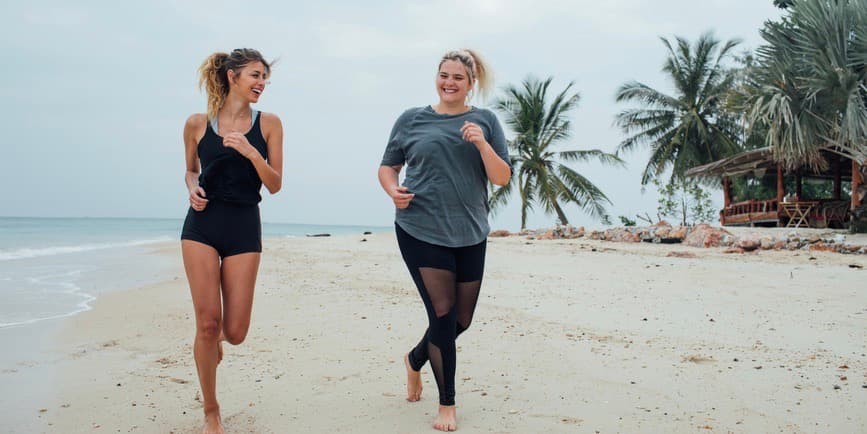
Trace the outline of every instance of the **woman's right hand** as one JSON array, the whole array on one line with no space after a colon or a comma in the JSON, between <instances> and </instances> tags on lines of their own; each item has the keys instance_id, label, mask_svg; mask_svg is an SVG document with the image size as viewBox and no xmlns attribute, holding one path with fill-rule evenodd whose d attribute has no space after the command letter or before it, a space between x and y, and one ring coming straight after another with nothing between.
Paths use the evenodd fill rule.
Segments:
<instances>
[{"instance_id":1,"label":"woman's right hand","mask_svg":"<svg viewBox=\"0 0 867 434\"><path fill-rule=\"evenodd\" d=\"M199 185L189 191L189 199L192 209L198 212L204 210L208 202L205 192Z\"/></svg>"},{"instance_id":2,"label":"woman's right hand","mask_svg":"<svg viewBox=\"0 0 867 434\"><path fill-rule=\"evenodd\" d=\"M411 201L414 197L414 194L407 192L408 188L404 186L395 186L389 191L389 195L390 195L397 209L404 209L408 207Z\"/></svg>"}]
</instances>

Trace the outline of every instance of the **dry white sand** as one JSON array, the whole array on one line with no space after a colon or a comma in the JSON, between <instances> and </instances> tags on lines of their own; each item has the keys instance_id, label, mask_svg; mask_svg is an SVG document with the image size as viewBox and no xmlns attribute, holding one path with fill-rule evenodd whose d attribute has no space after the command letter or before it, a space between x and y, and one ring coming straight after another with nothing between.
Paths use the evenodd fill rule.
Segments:
<instances>
[{"instance_id":1,"label":"dry white sand","mask_svg":"<svg viewBox=\"0 0 867 434\"><path fill-rule=\"evenodd\" d=\"M490 240L485 280L473 325L458 341L457 395L459 432L744 433L795 432L854 433L867 431L867 273L867 257L790 251L727 256L717 249L588 241L532 241L514 237ZM416 343L427 323L423 308L391 234L266 240L249 339L238 347L228 346L219 371L218 392L228 433L427 432L437 407L436 386L427 367L422 401L405 402L403 354ZM93 310L66 320L52 344L51 370L55 388L32 410L32 424L2 427L9 432L193 433L199 426L202 413L191 346L194 329L191 301L180 266L163 284L100 296ZM0 373L3 384L20 384L30 367ZM693 253L697 258L666 257L672 251ZM162 253L179 257L179 245L171 244Z\"/></svg>"}]
</instances>

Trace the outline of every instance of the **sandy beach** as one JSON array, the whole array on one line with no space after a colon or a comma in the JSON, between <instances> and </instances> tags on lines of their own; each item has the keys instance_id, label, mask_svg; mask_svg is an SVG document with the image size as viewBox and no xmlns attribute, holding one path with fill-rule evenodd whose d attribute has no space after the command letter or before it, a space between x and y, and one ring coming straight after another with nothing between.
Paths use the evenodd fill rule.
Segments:
<instances>
[{"instance_id":1,"label":"sandy beach","mask_svg":"<svg viewBox=\"0 0 867 434\"><path fill-rule=\"evenodd\" d=\"M816 252L765 251L741 255L675 245L633 244L586 240L542 241L513 237L490 239L485 279L473 326L458 341L457 397L459 433L531 433L554 432L603 433L859 433L867 430L867 268L867 256ZM405 402L403 355L418 339L426 324L423 307L398 252L393 233L322 238L267 239L249 336L240 347L228 346L217 379L226 432L249 433L427 433L437 405L436 386L429 368L424 370L425 389L420 403ZM179 245L168 242L159 254L178 256L178 269L161 284L101 295L92 310L64 320L49 333L51 357L0 372L4 391L27 387L27 377L50 375L52 388L27 397L15 426L4 426L2 432L50 432L195 433L201 421L201 407L191 346L194 329L191 301L181 267ZM695 258L668 257L670 252L690 252Z\"/></svg>"}]
</instances>

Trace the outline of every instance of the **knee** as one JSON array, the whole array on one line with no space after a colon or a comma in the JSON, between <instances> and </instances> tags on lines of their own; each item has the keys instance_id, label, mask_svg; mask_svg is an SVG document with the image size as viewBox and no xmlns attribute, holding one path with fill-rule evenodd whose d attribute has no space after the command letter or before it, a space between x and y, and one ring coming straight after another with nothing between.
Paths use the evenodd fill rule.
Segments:
<instances>
[{"instance_id":1,"label":"knee","mask_svg":"<svg viewBox=\"0 0 867 434\"><path fill-rule=\"evenodd\" d=\"M204 340L211 340L215 341L219 339L221 328L220 320L215 318L208 318L210 319L199 320L197 326L197 338Z\"/></svg>"},{"instance_id":2,"label":"knee","mask_svg":"<svg viewBox=\"0 0 867 434\"><path fill-rule=\"evenodd\" d=\"M458 321L456 326L457 334L460 334L469 329L471 324L471 320L468 320L464 322Z\"/></svg>"},{"instance_id":3,"label":"knee","mask_svg":"<svg viewBox=\"0 0 867 434\"><path fill-rule=\"evenodd\" d=\"M224 329L224 334L226 341L232 345L238 345L242 343L245 339L247 334L248 328L234 327Z\"/></svg>"},{"instance_id":4,"label":"knee","mask_svg":"<svg viewBox=\"0 0 867 434\"><path fill-rule=\"evenodd\" d=\"M434 313L438 320L443 320L449 317L452 317L451 320L454 321L454 304L450 301L445 301L441 302L433 302L432 306Z\"/></svg>"},{"instance_id":5,"label":"knee","mask_svg":"<svg viewBox=\"0 0 867 434\"><path fill-rule=\"evenodd\" d=\"M453 345L457 334L457 324L455 320L455 315L453 310L444 315L433 320L429 326L429 340L439 347L446 345Z\"/></svg>"}]
</instances>

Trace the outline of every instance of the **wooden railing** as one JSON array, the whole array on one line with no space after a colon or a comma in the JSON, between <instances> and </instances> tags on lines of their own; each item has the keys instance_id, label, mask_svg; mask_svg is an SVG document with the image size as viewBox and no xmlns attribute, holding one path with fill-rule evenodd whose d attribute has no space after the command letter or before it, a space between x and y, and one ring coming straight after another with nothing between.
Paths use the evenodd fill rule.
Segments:
<instances>
[{"instance_id":1,"label":"wooden railing","mask_svg":"<svg viewBox=\"0 0 867 434\"><path fill-rule=\"evenodd\" d=\"M788 218L780 209L777 199L751 200L733 203L719 212L721 225L752 225L756 223L785 223ZM823 199L809 212L809 225L815 227L844 227L848 221L848 202L839 200Z\"/></svg>"},{"instance_id":2,"label":"wooden railing","mask_svg":"<svg viewBox=\"0 0 867 434\"><path fill-rule=\"evenodd\" d=\"M730 204L720 212L720 220L722 225L732 224L774 223L779 221L779 210L777 198L767 200L749 200Z\"/></svg>"},{"instance_id":3,"label":"wooden railing","mask_svg":"<svg viewBox=\"0 0 867 434\"><path fill-rule=\"evenodd\" d=\"M749 200L741 202L733 203L723 210L723 211L726 216L730 216L744 214L756 213L777 212L778 210L778 201L775 199L771 199L767 200Z\"/></svg>"}]
</instances>

